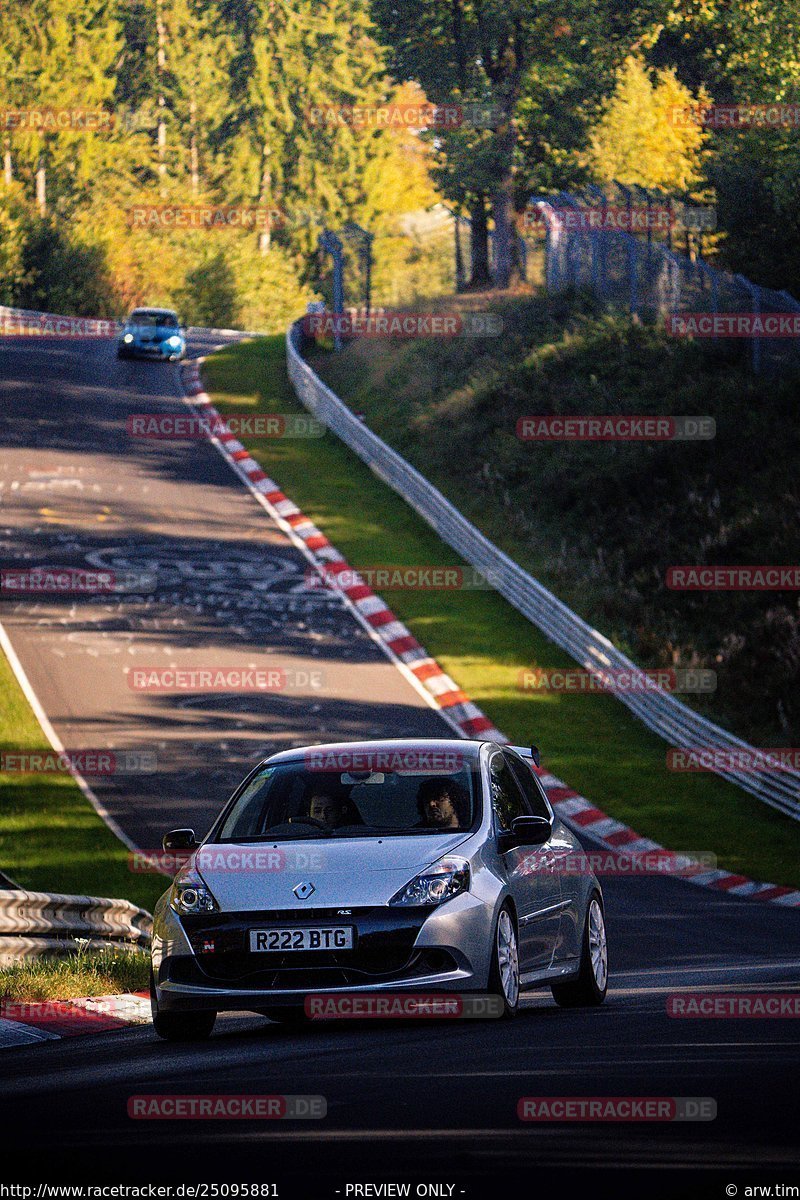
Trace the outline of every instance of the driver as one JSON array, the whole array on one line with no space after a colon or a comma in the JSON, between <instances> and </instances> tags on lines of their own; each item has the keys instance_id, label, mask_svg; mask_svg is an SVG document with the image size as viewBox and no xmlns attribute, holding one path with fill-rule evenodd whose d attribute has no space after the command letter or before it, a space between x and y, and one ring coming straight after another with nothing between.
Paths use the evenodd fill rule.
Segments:
<instances>
[{"instance_id":1,"label":"driver","mask_svg":"<svg viewBox=\"0 0 800 1200\"><path fill-rule=\"evenodd\" d=\"M313 793L309 802L308 814L311 819L326 829L337 829L346 823L346 814L344 801L324 793Z\"/></svg>"},{"instance_id":2,"label":"driver","mask_svg":"<svg viewBox=\"0 0 800 1200\"><path fill-rule=\"evenodd\" d=\"M421 823L428 827L440 829L457 829L462 828L463 817L466 809L466 794L460 785L449 779L426 779L420 785L417 795L417 805L422 819Z\"/></svg>"}]
</instances>

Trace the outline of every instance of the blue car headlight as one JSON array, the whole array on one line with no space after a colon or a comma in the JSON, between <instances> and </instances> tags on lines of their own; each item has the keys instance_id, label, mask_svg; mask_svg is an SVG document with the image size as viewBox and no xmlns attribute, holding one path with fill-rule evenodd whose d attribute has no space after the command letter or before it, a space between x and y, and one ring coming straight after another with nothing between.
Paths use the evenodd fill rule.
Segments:
<instances>
[{"instance_id":1,"label":"blue car headlight","mask_svg":"<svg viewBox=\"0 0 800 1200\"><path fill-rule=\"evenodd\" d=\"M389 901L390 905L438 905L470 889L470 868L467 860L457 856L447 856L424 870L396 893Z\"/></svg>"},{"instance_id":2,"label":"blue car headlight","mask_svg":"<svg viewBox=\"0 0 800 1200\"><path fill-rule=\"evenodd\" d=\"M166 344L173 348L179 348L182 344L180 336L173 335L166 339Z\"/></svg>"},{"instance_id":3,"label":"blue car headlight","mask_svg":"<svg viewBox=\"0 0 800 1200\"><path fill-rule=\"evenodd\" d=\"M123 338L123 342L127 344L132 343L134 339L132 333L126 333Z\"/></svg>"}]
</instances>

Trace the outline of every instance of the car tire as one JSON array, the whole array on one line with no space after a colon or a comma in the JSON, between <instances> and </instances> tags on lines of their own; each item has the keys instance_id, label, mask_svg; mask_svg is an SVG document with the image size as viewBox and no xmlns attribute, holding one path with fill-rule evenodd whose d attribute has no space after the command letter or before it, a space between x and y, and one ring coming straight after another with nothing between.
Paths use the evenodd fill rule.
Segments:
<instances>
[{"instance_id":1,"label":"car tire","mask_svg":"<svg viewBox=\"0 0 800 1200\"><path fill-rule=\"evenodd\" d=\"M553 997L560 1007L584 1007L601 1005L606 998L608 978L607 944L603 908L599 893L593 892L590 899L584 924L580 969L576 979L550 985Z\"/></svg>"},{"instance_id":2,"label":"car tire","mask_svg":"<svg viewBox=\"0 0 800 1200\"><path fill-rule=\"evenodd\" d=\"M516 923L510 906L506 904L500 910L494 932L492 959L489 978L489 994L500 998L503 1006L500 1016L505 1019L510 1019L517 1015L519 1004L519 953Z\"/></svg>"},{"instance_id":3,"label":"car tire","mask_svg":"<svg viewBox=\"0 0 800 1200\"><path fill-rule=\"evenodd\" d=\"M153 1028L161 1039L172 1042L204 1040L210 1036L217 1017L216 1010L196 1012L163 1012L159 1006L152 969L150 975L150 998Z\"/></svg>"}]
</instances>

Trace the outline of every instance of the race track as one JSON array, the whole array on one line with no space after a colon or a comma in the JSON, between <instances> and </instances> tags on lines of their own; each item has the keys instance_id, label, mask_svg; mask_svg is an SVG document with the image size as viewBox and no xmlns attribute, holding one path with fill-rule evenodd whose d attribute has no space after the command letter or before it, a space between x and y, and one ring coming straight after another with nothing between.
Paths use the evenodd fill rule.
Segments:
<instances>
[{"instance_id":1,"label":"race track","mask_svg":"<svg viewBox=\"0 0 800 1200\"><path fill-rule=\"evenodd\" d=\"M335 1196L343 1180L417 1178L459 1181L454 1195L488 1195L487 1182L501 1168L528 1179L531 1196L558 1185L559 1167L585 1166L592 1195L620 1195L620 1181L602 1171L656 1164L686 1180L686 1195L718 1196L751 1165L757 1182L797 1181L799 1045L793 1020L677 1020L666 1015L666 996L675 990L799 991L800 987L800 912L704 891L676 879L604 880L611 951L610 999L600 1011L559 1011L545 992L530 997L516 1022L337 1022L291 1031L252 1017L221 1017L210 1044L168 1047L145 1028L0 1051L0 1118L7 1142L9 1177L36 1179L37 1147L77 1174L108 1152L141 1166L141 1179L225 1167L221 1177L288 1178L284 1195ZM126 418L142 412L185 412L174 365L117 361L112 343L4 339L0 353L0 560L3 568L64 565L151 574L153 591L89 599L38 597L3 602L0 617L44 710L65 746L156 751L153 773L92 779L92 788L128 836L140 847L158 847L164 829L191 824L200 834L256 757L294 744L384 736L436 736L448 731L441 718L386 658L335 596L304 589L305 562L209 443L148 441L128 436ZM297 1093L326 1096L324 1121L269 1122L131 1121L127 1098L148 1093ZM524 1096L712 1096L718 1108L714 1121L659 1124L522 1124L516 1102ZM127 675L134 666L198 665L289 667L295 678L323 681L267 694L157 694L132 690ZM208 353L212 343L195 342L190 353ZM643 1195L658 1196L658 1182L649 1180Z\"/></svg>"}]
</instances>

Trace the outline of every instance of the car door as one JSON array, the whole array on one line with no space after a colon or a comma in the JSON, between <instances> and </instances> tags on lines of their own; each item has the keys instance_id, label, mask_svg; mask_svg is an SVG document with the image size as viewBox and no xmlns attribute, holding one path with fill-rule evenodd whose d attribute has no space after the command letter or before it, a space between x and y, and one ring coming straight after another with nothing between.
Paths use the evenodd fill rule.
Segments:
<instances>
[{"instance_id":1,"label":"car door","mask_svg":"<svg viewBox=\"0 0 800 1200\"><path fill-rule=\"evenodd\" d=\"M561 886L552 846L549 841L541 845L517 845L505 850L498 846L499 854L518 913L521 975L550 966L558 938L561 908ZM520 770L527 770L523 763L498 750L490 759L489 768L495 831L495 836L510 831L512 822L517 816L538 815L550 816L549 810L534 807L520 782Z\"/></svg>"}]
</instances>

